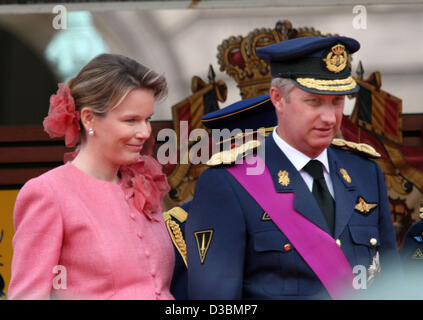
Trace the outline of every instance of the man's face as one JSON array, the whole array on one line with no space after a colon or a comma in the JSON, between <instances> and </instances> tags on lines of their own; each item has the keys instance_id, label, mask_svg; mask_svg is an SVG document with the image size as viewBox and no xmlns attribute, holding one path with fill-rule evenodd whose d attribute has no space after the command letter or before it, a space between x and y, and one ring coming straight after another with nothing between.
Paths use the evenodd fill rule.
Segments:
<instances>
[{"instance_id":1,"label":"man's face","mask_svg":"<svg viewBox=\"0 0 423 320\"><path fill-rule=\"evenodd\" d=\"M289 144L293 147L312 158L317 157L326 148L331 144L332 140L340 129L343 113L345 99L345 95L324 95L307 92L295 86L290 92L288 100L282 96L276 88L271 89L272 102L274 103L278 116L278 129L277 133ZM277 96L276 90L280 94Z\"/></svg>"}]
</instances>

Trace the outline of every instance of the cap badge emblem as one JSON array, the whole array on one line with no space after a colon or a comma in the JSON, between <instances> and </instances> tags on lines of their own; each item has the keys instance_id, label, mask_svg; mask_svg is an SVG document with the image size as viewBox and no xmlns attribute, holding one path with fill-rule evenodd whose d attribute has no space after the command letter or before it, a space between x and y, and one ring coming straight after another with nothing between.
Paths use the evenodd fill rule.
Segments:
<instances>
[{"instance_id":1,"label":"cap badge emblem","mask_svg":"<svg viewBox=\"0 0 423 320\"><path fill-rule=\"evenodd\" d=\"M345 46L340 44L336 44L338 45L333 46L327 56L322 60L326 62L326 66L328 70L333 72L336 73L340 72L345 69L348 60L347 58L347 54L345 50Z\"/></svg>"}]
</instances>

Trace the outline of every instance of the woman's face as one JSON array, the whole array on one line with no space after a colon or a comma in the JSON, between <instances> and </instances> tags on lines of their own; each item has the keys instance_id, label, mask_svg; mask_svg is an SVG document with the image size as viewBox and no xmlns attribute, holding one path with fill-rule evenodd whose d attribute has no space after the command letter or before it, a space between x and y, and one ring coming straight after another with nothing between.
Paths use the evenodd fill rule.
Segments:
<instances>
[{"instance_id":1,"label":"woman's face","mask_svg":"<svg viewBox=\"0 0 423 320\"><path fill-rule=\"evenodd\" d=\"M95 116L92 127L94 134L88 138L95 144L96 151L101 154L105 161L109 161L113 165L125 165L133 163L137 161L144 144L151 134L151 126L148 119L153 115L155 98L153 90L149 89L141 89L137 88L130 91L118 106L107 112L104 117Z\"/></svg>"}]
</instances>

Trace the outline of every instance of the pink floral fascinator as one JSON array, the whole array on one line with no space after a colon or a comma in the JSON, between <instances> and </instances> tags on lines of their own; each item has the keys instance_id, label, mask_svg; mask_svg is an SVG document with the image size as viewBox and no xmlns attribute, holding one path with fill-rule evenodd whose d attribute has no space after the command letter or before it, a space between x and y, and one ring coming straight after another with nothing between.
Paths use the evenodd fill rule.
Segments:
<instances>
[{"instance_id":1,"label":"pink floral fascinator","mask_svg":"<svg viewBox=\"0 0 423 320\"><path fill-rule=\"evenodd\" d=\"M57 93L52 95L50 98L50 106L48 115L43 122L44 130L48 133L51 138L56 138L65 137L65 143L67 147L73 147L78 143L79 139L80 123L79 125L80 117L79 112L75 110L75 103L70 91L69 86L65 83L59 83Z\"/></svg>"}]
</instances>

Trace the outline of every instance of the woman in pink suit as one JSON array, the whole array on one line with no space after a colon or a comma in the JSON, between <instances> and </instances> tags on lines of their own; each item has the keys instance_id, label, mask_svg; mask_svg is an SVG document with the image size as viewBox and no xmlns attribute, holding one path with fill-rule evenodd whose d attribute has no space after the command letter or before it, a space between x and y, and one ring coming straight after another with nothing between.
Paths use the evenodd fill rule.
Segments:
<instances>
[{"instance_id":1,"label":"woman in pink suit","mask_svg":"<svg viewBox=\"0 0 423 320\"><path fill-rule=\"evenodd\" d=\"M155 72L127 57L110 54L103 54L93 59L67 84L60 84L57 94L51 96L49 114L44 121L45 130L53 137L65 137L66 146L79 145L72 158L63 165L27 182L18 195L14 212L15 235L13 241L12 275L8 292L10 299L174 299L169 290L174 264L174 251L161 215L161 202L169 187L160 165L153 157L140 153L151 132L149 119L153 113L155 99L167 94L166 80Z\"/></svg>"}]
</instances>

